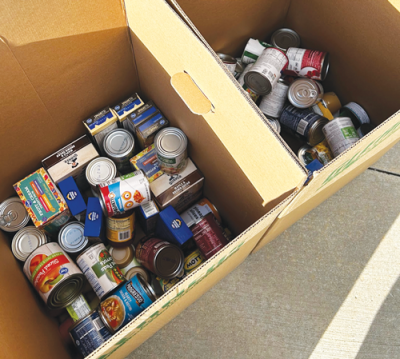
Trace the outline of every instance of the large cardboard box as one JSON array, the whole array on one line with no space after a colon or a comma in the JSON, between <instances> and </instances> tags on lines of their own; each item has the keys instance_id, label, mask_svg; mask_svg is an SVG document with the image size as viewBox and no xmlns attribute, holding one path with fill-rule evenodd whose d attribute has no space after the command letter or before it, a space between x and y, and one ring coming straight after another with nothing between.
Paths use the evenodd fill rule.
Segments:
<instances>
[{"instance_id":1,"label":"large cardboard box","mask_svg":"<svg viewBox=\"0 0 400 359\"><path fill-rule=\"evenodd\" d=\"M0 202L14 194L12 184L40 167L40 160L86 133L81 121L105 106L118 103L137 91L146 100L152 99L173 125L182 128L189 138L189 151L191 158L205 176L205 194L216 206L236 237L229 245L181 282L90 356L94 358L122 358L135 348L241 263L250 253L282 210L291 202L304 182L307 174L288 148L266 122L262 121L233 82L228 82L221 92L221 85L227 82L227 75L215 57L164 0L127 0L125 4L118 0L39 0L27 3L4 0L0 9L0 83L1 107L0 118L2 179L0 189ZM1 277L0 318L1 357L6 359L35 357L40 359L68 358L72 355L61 342L56 321L49 316L42 302L30 285L10 250L10 238L0 232Z\"/></svg>"},{"instance_id":2,"label":"large cardboard box","mask_svg":"<svg viewBox=\"0 0 400 359\"><path fill-rule=\"evenodd\" d=\"M375 162L395 144L400 138L400 87L396 85L400 75L398 60L400 53L400 47L392 45L400 36L400 2L383 0L369 1L360 0L346 1L312 0L301 1L295 0L252 0L247 2L219 0L202 2L189 0L169 0L171 5L205 45L216 57L215 52L221 52L240 57L249 38L253 38L267 41L274 30L283 27L290 27L300 34L303 48L329 51L331 56L331 65L327 79L324 84L326 90L336 92L344 105L352 100L362 105L367 111L373 123L378 127L352 147L314 174L314 178L280 215L257 246L255 252L276 237L299 219L349 182ZM228 83L237 83L227 70L226 77L220 87L222 93ZM252 117L265 118L251 101L247 106L253 109ZM244 90L237 88L241 93L245 96Z\"/></svg>"}]
</instances>

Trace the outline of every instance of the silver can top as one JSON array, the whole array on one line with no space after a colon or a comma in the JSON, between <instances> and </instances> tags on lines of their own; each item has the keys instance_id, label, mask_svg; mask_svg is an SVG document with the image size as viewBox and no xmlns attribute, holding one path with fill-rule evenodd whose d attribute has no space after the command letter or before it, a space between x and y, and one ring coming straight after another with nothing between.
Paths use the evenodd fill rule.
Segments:
<instances>
[{"instance_id":1,"label":"silver can top","mask_svg":"<svg viewBox=\"0 0 400 359\"><path fill-rule=\"evenodd\" d=\"M283 29L279 29L272 34L271 39L271 44L275 47L285 52L288 48L292 47L299 48L301 43L301 41L300 37L294 30L286 28L281 28Z\"/></svg>"},{"instance_id":2,"label":"silver can top","mask_svg":"<svg viewBox=\"0 0 400 359\"><path fill-rule=\"evenodd\" d=\"M271 126L279 133L281 132L281 125L279 121L280 120L268 118L268 120Z\"/></svg>"},{"instance_id":3,"label":"silver can top","mask_svg":"<svg viewBox=\"0 0 400 359\"><path fill-rule=\"evenodd\" d=\"M28 222L30 218L28 213L25 208L21 200L17 197L11 197L0 204L0 228L5 231L10 232L16 232L25 226Z\"/></svg>"},{"instance_id":4,"label":"silver can top","mask_svg":"<svg viewBox=\"0 0 400 359\"><path fill-rule=\"evenodd\" d=\"M95 186L108 181L112 180L116 177L117 173L117 169L115 163L111 160L105 157L98 157L89 163L86 170L86 176L87 180L91 186L95 187Z\"/></svg>"},{"instance_id":5,"label":"silver can top","mask_svg":"<svg viewBox=\"0 0 400 359\"><path fill-rule=\"evenodd\" d=\"M108 133L105 137L103 143L104 150L107 155L112 158L117 158L126 157L131 155L134 149L134 138L132 134L128 131L124 129L115 129Z\"/></svg>"},{"instance_id":6,"label":"silver can top","mask_svg":"<svg viewBox=\"0 0 400 359\"><path fill-rule=\"evenodd\" d=\"M34 226L28 226L18 231L14 236L12 241L11 248L14 255L20 261L24 262L35 249L42 245L47 243L47 238L45 234Z\"/></svg>"},{"instance_id":7,"label":"silver can top","mask_svg":"<svg viewBox=\"0 0 400 359\"><path fill-rule=\"evenodd\" d=\"M76 222L71 222L65 225L60 231L58 237L58 241L60 246L65 252L70 253L77 253L83 250L88 244L88 238L84 236L84 225L80 222L74 221Z\"/></svg>"},{"instance_id":8,"label":"silver can top","mask_svg":"<svg viewBox=\"0 0 400 359\"><path fill-rule=\"evenodd\" d=\"M306 158L305 159L306 152L312 148L311 146L307 145L303 145L298 151L298 157L301 163L305 166L308 164Z\"/></svg>"},{"instance_id":9,"label":"silver can top","mask_svg":"<svg viewBox=\"0 0 400 359\"><path fill-rule=\"evenodd\" d=\"M297 79L290 85L288 94L288 98L292 105L298 108L308 108L318 102L321 97L321 92L323 96L323 90L322 85L313 80L309 79Z\"/></svg>"},{"instance_id":10,"label":"silver can top","mask_svg":"<svg viewBox=\"0 0 400 359\"><path fill-rule=\"evenodd\" d=\"M173 158L177 157L185 152L187 148L188 141L186 136L183 131L177 128L173 127L168 127L158 132L155 137L154 142L156 152L160 155L166 158Z\"/></svg>"},{"instance_id":11,"label":"silver can top","mask_svg":"<svg viewBox=\"0 0 400 359\"><path fill-rule=\"evenodd\" d=\"M237 62L236 58L230 55L221 53L217 53L217 54L221 60L225 63L232 64L236 64Z\"/></svg>"}]
</instances>

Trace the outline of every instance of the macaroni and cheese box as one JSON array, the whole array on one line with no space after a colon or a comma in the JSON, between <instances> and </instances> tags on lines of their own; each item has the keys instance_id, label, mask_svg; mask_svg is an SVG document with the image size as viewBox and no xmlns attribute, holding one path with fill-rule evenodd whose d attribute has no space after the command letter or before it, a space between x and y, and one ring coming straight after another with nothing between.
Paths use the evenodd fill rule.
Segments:
<instances>
[{"instance_id":1,"label":"macaroni and cheese box","mask_svg":"<svg viewBox=\"0 0 400 359\"><path fill-rule=\"evenodd\" d=\"M150 183L162 175L163 175L163 171L161 171L158 162L155 150L154 143L152 145L146 148L141 152L132 158L131 157L130 161L134 170L141 170L144 172Z\"/></svg>"},{"instance_id":2,"label":"macaroni and cheese box","mask_svg":"<svg viewBox=\"0 0 400 359\"><path fill-rule=\"evenodd\" d=\"M129 115L130 114L139 108L144 105L144 103L137 93L130 97L126 100L118 104L113 107L113 110L117 116L119 122L121 126L127 130L129 130L130 129L128 117Z\"/></svg>"}]
</instances>

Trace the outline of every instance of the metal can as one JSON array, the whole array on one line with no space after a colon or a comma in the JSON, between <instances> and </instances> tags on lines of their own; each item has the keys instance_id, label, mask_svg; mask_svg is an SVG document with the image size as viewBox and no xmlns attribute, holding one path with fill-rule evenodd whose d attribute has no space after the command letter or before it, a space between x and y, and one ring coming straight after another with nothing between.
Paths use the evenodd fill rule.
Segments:
<instances>
[{"instance_id":1,"label":"metal can","mask_svg":"<svg viewBox=\"0 0 400 359\"><path fill-rule=\"evenodd\" d=\"M130 172L131 167L130 164L130 158L134 156L135 144L133 135L125 129L115 129L108 133L105 137L103 143L104 151L107 156L115 163L118 171L122 173Z\"/></svg>"},{"instance_id":2,"label":"metal can","mask_svg":"<svg viewBox=\"0 0 400 359\"><path fill-rule=\"evenodd\" d=\"M81 319L88 315L91 311L90 307L85 298L82 294L77 298L76 297L75 301L70 304L66 309L73 321L76 322Z\"/></svg>"},{"instance_id":3,"label":"metal can","mask_svg":"<svg viewBox=\"0 0 400 359\"><path fill-rule=\"evenodd\" d=\"M117 170L116 166L114 162L108 158L104 157L98 157L89 163L86 169L86 178L89 183L94 191L97 192L96 186L109 181L113 180L117 174Z\"/></svg>"},{"instance_id":4,"label":"metal can","mask_svg":"<svg viewBox=\"0 0 400 359\"><path fill-rule=\"evenodd\" d=\"M367 134L373 130L374 130L375 126L372 124L362 124L357 130L357 132L360 138L364 137Z\"/></svg>"},{"instance_id":5,"label":"metal can","mask_svg":"<svg viewBox=\"0 0 400 359\"><path fill-rule=\"evenodd\" d=\"M322 99L324 92L324 90L321 84L311 79L298 79L290 85L288 93L288 98L291 104L296 107L302 109L311 107Z\"/></svg>"},{"instance_id":6,"label":"metal can","mask_svg":"<svg viewBox=\"0 0 400 359\"><path fill-rule=\"evenodd\" d=\"M281 125L278 119L276 119L268 118L268 120L270 124L275 130L276 132L281 133Z\"/></svg>"},{"instance_id":7,"label":"metal can","mask_svg":"<svg viewBox=\"0 0 400 359\"><path fill-rule=\"evenodd\" d=\"M310 78L316 80L323 80L326 78L329 68L329 53L320 51L310 50L292 47L287 50L286 54L289 60L289 63L287 67L284 71L285 75L293 76L304 77Z\"/></svg>"},{"instance_id":8,"label":"metal can","mask_svg":"<svg viewBox=\"0 0 400 359\"><path fill-rule=\"evenodd\" d=\"M324 135L321 129L330 121L325 118L315 113L311 110L307 109L299 109L289 104L284 110L280 118L280 123L290 129L294 131L306 139L309 145L314 146L323 141Z\"/></svg>"},{"instance_id":9,"label":"metal can","mask_svg":"<svg viewBox=\"0 0 400 359\"><path fill-rule=\"evenodd\" d=\"M300 37L294 30L287 28L281 28L274 32L271 37L271 42L272 46L277 48L283 51L287 51L289 48L293 47L297 48L300 46L301 42Z\"/></svg>"},{"instance_id":10,"label":"metal can","mask_svg":"<svg viewBox=\"0 0 400 359\"><path fill-rule=\"evenodd\" d=\"M273 47L273 46L265 42L251 38L250 38L247 43L242 56L241 60L243 64L250 64L256 62L259 56L260 56L264 49Z\"/></svg>"},{"instance_id":11,"label":"metal can","mask_svg":"<svg viewBox=\"0 0 400 359\"><path fill-rule=\"evenodd\" d=\"M123 214L112 217L106 217L106 236L114 247L123 247L133 243L135 232L135 214L134 209Z\"/></svg>"},{"instance_id":12,"label":"metal can","mask_svg":"<svg viewBox=\"0 0 400 359\"><path fill-rule=\"evenodd\" d=\"M151 286L138 274L118 288L106 299L100 303L99 314L109 330L113 333L121 329L137 316L144 310L150 306L157 298Z\"/></svg>"},{"instance_id":13,"label":"metal can","mask_svg":"<svg viewBox=\"0 0 400 359\"><path fill-rule=\"evenodd\" d=\"M237 79L244 70L244 69L246 65L242 63L241 58L236 58L236 66L234 75L236 79Z\"/></svg>"},{"instance_id":14,"label":"metal can","mask_svg":"<svg viewBox=\"0 0 400 359\"><path fill-rule=\"evenodd\" d=\"M119 268L115 263L109 252L106 248L103 243L98 243L91 246L78 256L76 261L92 287L97 296L101 299L109 293L115 288L125 281L125 278Z\"/></svg>"},{"instance_id":15,"label":"metal can","mask_svg":"<svg viewBox=\"0 0 400 359\"><path fill-rule=\"evenodd\" d=\"M151 238L146 241L138 244L136 250L136 258L141 265L159 277L165 279L171 279L176 277L182 271L184 264L184 255L181 249L177 246L157 238Z\"/></svg>"},{"instance_id":16,"label":"metal can","mask_svg":"<svg viewBox=\"0 0 400 359\"><path fill-rule=\"evenodd\" d=\"M87 237L84 234L84 226L81 222L75 221L67 224L60 230L58 237L58 242L61 248L66 252L70 254L76 254L80 252L86 248L89 242Z\"/></svg>"},{"instance_id":17,"label":"metal can","mask_svg":"<svg viewBox=\"0 0 400 359\"><path fill-rule=\"evenodd\" d=\"M24 262L33 251L42 245L47 243L47 238L45 234L40 230L33 226L28 226L23 228L16 233L13 238L11 245L12 252L15 257L20 261Z\"/></svg>"},{"instance_id":18,"label":"metal can","mask_svg":"<svg viewBox=\"0 0 400 359\"><path fill-rule=\"evenodd\" d=\"M298 157L303 165L306 166L313 161L313 159L308 151L312 148L311 146L307 145L302 145L298 151Z\"/></svg>"},{"instance_id":19,"label":"metal can","mask_svg":"<svg viewBox=\"0 0 400 359\"><path fill-rule=\"evenodd\" d=\"M348 117L338 117L331 121L323 127L323 132L325 136L331 150L335 158L359 140L359 136L350 118Z\"/></svg>"},{"instance_id":20,"label":"metal can","mask_svg":"<svg viewBox=\"0 0 400 359\"><path fill-rule=\"evenodd\" d=\"M259 107L262 112L267 116L274 118L279 118L282 113L288 97L289 86L287 82L286 82L284 78L280 78L275 86L272 90L270 94L262 97Z\"/></svg>"},{"instance_id":21,"label":"metal can","mask_svg":"<svg viewBox=\"0 0 400 359\"><path fill-rule=\"evenodd\" d=\"M325 107L333 114L339 112L342 107L342 105L339 98L338 97L334 92L328 92L324 94L323 99L322 101Z\"/></svg>"},{"instance_id":22,"label":"metal can","mask_svg":"<svg viewBox=\"0 0 400 359\"><path fill-rule=\"evenodd\" d=\"M111 333L107 328L101 319L97 311L92 311L86 316L78 321L69 329L69 333L73 342L83 356L85 357L89 355L98 348L105 342L112 337Z\"/></svg>"},{"instance_id":23,"label":"metal can","mask_svg":"<svg viewBox=\"0 0 400 359\"><path fill-rule=\"evenodd\" d=\"M142 171L137 171L126 175L116 178L110 183L105 183L99 186L100 194L100 202L103 208L104 213L111 217L122 214L149 201L151 197L149 181Z\"/></svg>"},{"instance_id":24,"label":"metal can","mask_svg":"<svg viewBox=\"0 0 400 359\"><path fill-rule=\"evenodd\" d=\"M217 53L217 54L229 71L233 74L235 74L236 70L237 60L232 56L225 54L221 53Z\"/></svg>"},{"instance_id":25,"label":"metal can","mask_svg":"<svg viewBox=\"0 0 400 359\"><path fill-rule=\"evenodd\" d=\"M258 94L257 94L249 88L247 86L245 83L244 78L246 74L250 71L254 64L254 63L247 65L244 70L240 75L238 79L238 81L239 83L252 99L255 103L258 100L259 96Z\"/></svg>"},{"instance_id":26,"label":"metal can","mask_svg":"<svg viewBox=\"0 0 400 359\"><path fill-rule=\"evenodd\" d=\"M367 113L362 106L354 102L351 102L341 108L340 113L340 117L348 117L352 120L353 124L356 128L360 127L363 124L368 124L370 123L370 119Z\"/></svg>"},{"instance_id":27,"label":"metal can","mask_svg":"<svg viewBox=\"0 0 400 359\"><path fill-rule=\"evenodd\" d=\"M121 248L119 248L109 247L109 252L111 256L112 256L114 261L120 269L123 274L125 275L127 271L131 268L136 266L140 266L140 263L136 260L135 255L135 248L133 245L129 245L129 246Z\"/></svg>"},{"instance_id":28,"label":"metal can","mask_svg":"<svg viewBox=\"0 0 400 359\"><path fill-rule=\"evenodd\" d=\"M140 266L136 266L134 267L133 267L128 270L127 271L125 275L126 279L129 280L135 276L135 275L139 274L148 282L152 281L151 280L151 277L149 273L144 267Z\"/></svg>"},{"instance_id":29,"label":"metal can","mask_svg":"<svg viewBox=\"0 0 400 359\"><path fill-rule=\"evenodd\" d=\"M85 281L85 277L68 255L62 249L57 243L47 243L34 250L26 260L24 264L23 271L35 288L41 297L50 309L61 309L66 307L72 303L80 294L82 290Z\"/></svg>"},{"instance_id":30,"label":"metal can","mask_svg":"<svg viewBox=\"0 0 400 359\"><path fill-rule=\"evenodd\" d=\"M325 140L313 147L307 151L309 153L313 160L318 159L323 165L327 165L334 157L330 149L326 139Z\"/></svg>"},{"instance_id":31,"label":"metal can","mask_svg":"<svg viewBox=\"0 0 400 359\"><path fill-rule=\"evenodd\" d=\"M312 111L328 119L329 120L333 120L334 117L328 108L326 108L323 100L312 106Z\"/></svg>"},{"instance_id":32,"label":"metal can","mask_svg":"<svg viewBox=\"0 0 400 359\"><path fill-rule=\"evenodd\" d=\"M284 52L275 48L266 48L259 57L254 65L244 78L246 85L253 91L259 95L266 95L270 93L278 81L281 75L281 71L287 67L288 63L288 58Z\"/></svg>"},{"instance_id":33,"label":"metal can","mask_svg":"<svg viewBox=\"0 0 400 359\"><path fill-rule=\"evenodd\" d=\"M185 257L184 264L184 271L185 275L189 275L191 273L201 265L205 260L202 255L199 249L197 249L191 253L187 256Z\"/></svg>"},{"instance_id":34,"label":"metal can","mask_svg":"<svg viewBox=\"0 0 400 359\"><path fill-rule=\"evenodd\" d=\"M220 225L222 222L221 218L216 208L207 198L204 198L198 202L187 210L180 214L181 217L186 224L189 228L201 221L207 214L212 213Z\"/></svg>"},{"instance_id":35,"label":"metal can","mask_svg":"<svg viewBox=\"0 0 400 359\"><path fill-rule=\"evenodd\" d=\"M17 197L11 197L6 200L0 204L0 229L1 229L7 232L16 232L26 226L29 221L30 217L23 204L21 200Z\"/></svg>"},{"instance_id":36,"label":"metal can","mask_svg":"<svg viewBox=\"0 0 400 359\"><path fill-rule=\"evenodd\" d=\"M160 169L168 174L177 174L182 172L186 168L188 161L188 156L187 149L188 141L186 136L182 130L174 127L170 127L162 130L155 136L154 144Z\"/></svg>"},{"instance_id":37,"label":"metal can","mask_svg":"<svg viewBox=\"0 0 400 359\"><path fill-rule=\"evenodd\" d=\"M210 258L224 247L228 242L224 235L223 231L214 218L213 214L209 213L202 220L196 224L191 228L193 235L194 240L198 248L205 259L209 259Z\"/></svg>"}]
</instances>

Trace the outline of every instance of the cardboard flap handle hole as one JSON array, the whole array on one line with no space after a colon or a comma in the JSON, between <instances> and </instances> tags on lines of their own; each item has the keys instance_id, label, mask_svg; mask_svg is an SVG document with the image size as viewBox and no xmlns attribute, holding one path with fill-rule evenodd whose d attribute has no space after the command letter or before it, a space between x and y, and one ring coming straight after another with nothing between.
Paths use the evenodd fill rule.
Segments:
<instances>
[{"instance_id":1,"label":"cardboard flap handle hole","mask_svg":"<svg viewBox=\"0 0 400 359\"><path fill-rule=\"evenodd\" d=\"M199 115L203 115L209 113L210 111L214 112L214 108L212 104L208 98L204 94L193 80L189 74L185 72L181 72L176 74L171 77L171 85L185 103L192 113Z\"/></svg>"}]
</instances>

